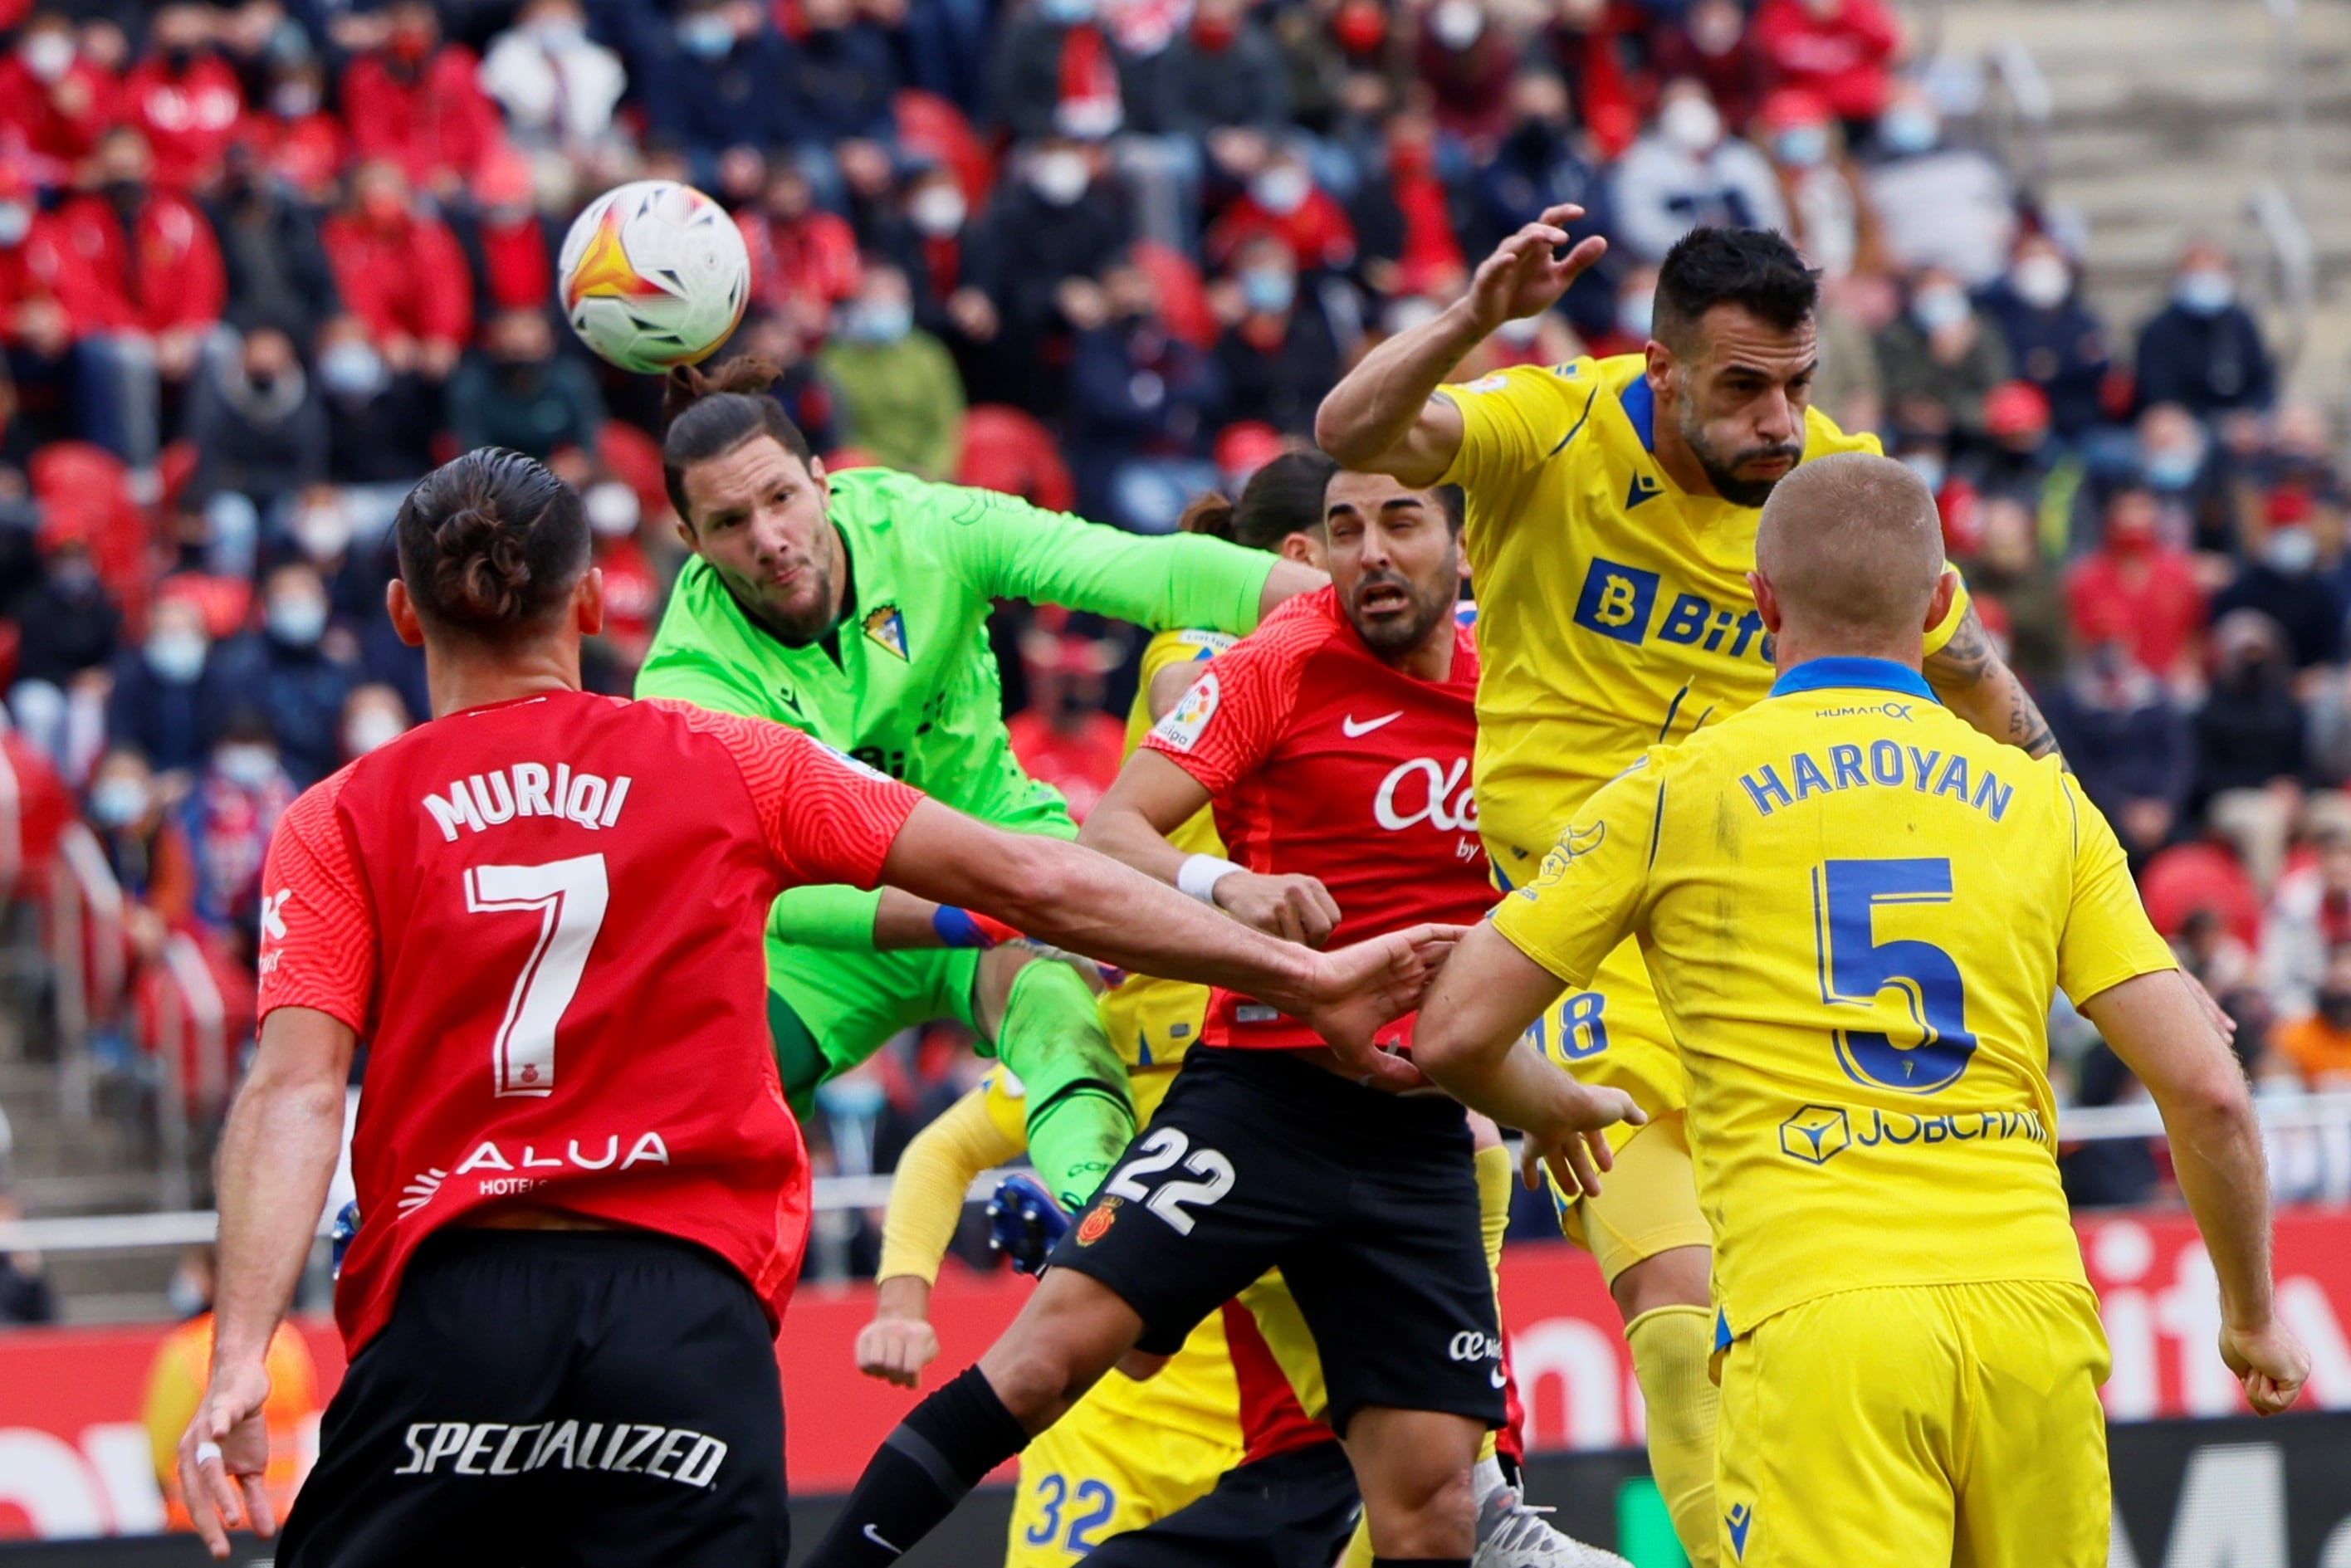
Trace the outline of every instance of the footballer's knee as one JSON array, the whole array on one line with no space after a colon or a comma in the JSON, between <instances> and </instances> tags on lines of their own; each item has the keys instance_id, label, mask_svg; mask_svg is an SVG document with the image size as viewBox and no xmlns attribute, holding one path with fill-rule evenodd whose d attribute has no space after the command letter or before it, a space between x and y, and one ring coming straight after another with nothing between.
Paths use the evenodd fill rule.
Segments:
<instances>
[{"instance_id":1,"label":"footballer's knee","mask_svg":"<svg viewBox=\"0 0 2351 1568\"><path fill-rule=\"evenodd\" d=\"M1710 1249L1701 1245L1670 1248L1627 1267L1609 1283L1623 1321L1629 1324L1648 1312L1673 1306L1710 1307Z\"/></svg>"},{"instance_id":2,"label":"footballer's knee","mask_svg":"<svg viewBox=\"0 0 2351 1568\"><path fill-rule=\"evenodd\" d=\"M1144 1330L1141 1319L1123 1299L1091 1277L1058 1269L1046 1277L1013 1324L979 1362L981 1372L1008 1411L1031 1434L1051 1425L1134 1344Z\"/></svg>"}]
</instances>

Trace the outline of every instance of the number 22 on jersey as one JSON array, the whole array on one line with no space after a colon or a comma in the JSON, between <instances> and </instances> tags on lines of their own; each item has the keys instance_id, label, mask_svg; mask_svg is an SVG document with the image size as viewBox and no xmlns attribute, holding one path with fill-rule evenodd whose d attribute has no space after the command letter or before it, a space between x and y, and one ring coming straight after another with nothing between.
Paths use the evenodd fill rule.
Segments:
<instances>
[{"instance_id":1,"label":"number 22 on jersey","mask_svg":"<svg viewBox=\"0 0 2351 1568\"><path fill-rule=\"evenodd\" d=\"M605 856L598 853L530 865L486 864L468 868L464 876L467 910L475 915L537 915L539 933L516 980L493 1044L492 1072L495 1097L547 1096L554 1091L556 1070L556 1034L560 1019L575 996L608 906L609 884Z\"/></svg>"}]
</instances>

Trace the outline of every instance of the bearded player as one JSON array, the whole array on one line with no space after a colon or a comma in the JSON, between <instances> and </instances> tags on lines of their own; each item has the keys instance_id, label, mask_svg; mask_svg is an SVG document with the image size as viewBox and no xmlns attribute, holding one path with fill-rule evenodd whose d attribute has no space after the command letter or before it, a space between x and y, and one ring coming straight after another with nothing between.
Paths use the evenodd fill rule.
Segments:
<instances>
[{"instance_id":1,"label":"bearded player","mask_svg":"<svg viewBox=\"0 0 2351 1568\"><path fill-rule=\"evenodd\" d=\"M1317 1350L1331 1426L1345 1444L1364 1502L1375 1563L1468 1565L1477 1529L1471 1475L1482 1436L1504 1418L1504 1376L1465 1113L1444 1097L1397 1093L1422 1082L1405 1063L1384 1057L1369 1071L1333 1059L1315 1032L1263 998L1224 989L1156 1118L1060 1246L1035 1297L980 1364L923 1403L887 1440L810 1561L813 1568L889 1563L943 1518L973 1483L1057 1417L1122 1355L1173 1352L1196 1323L1273 1266L1280 1268ZM1245 875L1266 882L1271 923L1312 941L1383 929L1437 913L1476 918L1491 899L1464 786L1474 725L1475 652L1452 615L1458 582L1454 517L1443 497L1349 476L1330 491L1332 588L1303 598L1216 661L1158 726L1088 823L1110 851L1208 904L1223 883ZM1561 1145L1634 1109L1621 1092L1567 1085L1579 1113L1535 1133ZM1248 866L1177 850L1163 836L1213 800L1221 834ZM1144 1549L1173 1520L1113 1544ZM1409 1021L1377 1037L1389 1047L1408 1047Z\"/></svg>"},{"instance_id":2,"label":"bearded player","mask_svg":"<svg viewBox=\"0 0 2351 1568\"><path fill-rule=\"evenodd\" d=\"M1461 387L1441 384L1467 352L1506 321L1540 315L1605 248L1596 238L1559 254L1578 208L1557 207L1510 237L1479 267L1467 294L1431 321L1386 340L1332 391L1317 416L1320 443L1343 463L1415 485L1458 484L1468 497L1464 540L1480 607L1477 819L1500 887L1522 884L1587 797L1652 744L1678 740L1762 698L1771 684L1771 642L1748 585L1760 507L1780 478L1810 456L1877 448L1872 436L1845 434L1809 402L1816 362L1816 277L1785 238L1766 230L1696 229L1673 248L1659 269L1652 338L1641 354L1510 370ZM1647 1126L1617 1130L1616 1172L1598 1198L1562 1197L1563 1229L1593 1253L1620 1311L1647 1408L1649 1459L1687 1555L1703 1568L1717 1562L1712 1483L1717 1398L1706 1368L1711 1343L1708 1228L1698 1207L1683 1122L1684 1077L1636 946L1628 942L1537 1020L1531 1038L1580 1080L1624 1088L1650 1114ZM2055 747L2032 700L1997 657L1961 589L1926 641L1925 676L1942 701L1988 736L2043 756Z\"/></svg>"},{"instance_id":3,"label":"bearded player","mask_svg":"<svg viewBox=\"0 0 2351 1568\"><path fill-rule=\"evenodd\" d=\"M1200 538L1145 539L1041 511L1008 496L938 485L880 468L830 475L766 388L774 367L737 359L708 378L689 368L672 372L664 481L693 559L681 574L637 684L638 693L788 724L998 826L1070 838L1076 832L1059 794L1019 771L1004 727L999 679L984 625L997 598L1053 602L1157 628L1197 625L1246 632L1263 611L1321 580L1307 569ZM1042 960L1019 946L877 952L877 894L844 887L798 890L778 903L769 931L769 1015L787 1096L802 1107L819 1082L863 1060L903 1027L947 1017L971 1027L1023 1082L1031 1155L1057 1201L1072 1209L1091 1192L1134 1129L1123 1065L1100 1027L1092 994L1070 965Z\"/></svg>"}]
</instances>

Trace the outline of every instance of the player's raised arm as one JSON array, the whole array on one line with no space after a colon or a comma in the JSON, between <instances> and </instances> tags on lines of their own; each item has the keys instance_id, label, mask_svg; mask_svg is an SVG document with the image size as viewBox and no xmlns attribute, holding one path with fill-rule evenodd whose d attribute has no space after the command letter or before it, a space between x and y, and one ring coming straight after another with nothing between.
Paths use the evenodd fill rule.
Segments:
<instances>
[{"instance_id":1,"label":"player's raised arm","mask_svg":"<svg viewBox=\"0 0 2351 1568\"><path fill-rule=\"evenodd\" d=\"M1388 339L1366 357L1323 399L1314 430L1322 449L1348 468L1389 474L1410 487L1435 485L1447 475L1462 443L1464 426L1459 410L1437 390L1467 353L1506 321L1533 316L1550 308L1605 251L1605 240L1589 237L1562 256L1557 251L1570 242L1564 225L1583 215L1582 207L1564 205L1550 208L1506 239L1480 264L1466 294L1427 323Z\"/></svg>"},{"instance_id":2,"label":"player's raised arm","mask_svg":"<svg viewBox=\"0 0 2351 1568\"><path fill-rule=\"evenodd\" d=\"M855 1356L860 1372L906 1387L917 1386L922 1370L938 1354L937 1337L928 1319L928 1301L941 1262L954 1238L969 1185L980 1174L1025 1152L1025 1143L1006 1134L987 1113L986 1084L971 1090L912 1139L898 1161L884 1218L881 1257L877 1266L875 1316L856 1337Z\"/></svg>"}]
</instances>

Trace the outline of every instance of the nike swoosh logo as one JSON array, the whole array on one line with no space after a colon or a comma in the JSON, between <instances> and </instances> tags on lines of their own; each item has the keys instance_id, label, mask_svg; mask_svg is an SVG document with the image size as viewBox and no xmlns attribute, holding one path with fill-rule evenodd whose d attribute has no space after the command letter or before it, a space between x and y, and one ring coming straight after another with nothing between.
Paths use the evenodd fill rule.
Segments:
<instances>
[{"instance_id":1,"label":"nike swoosh logo","mask_svg":"<svg viewBox=\"0 0 2351 1568\"><path fill-rule=\"evenodd\" d=\"M1402 716L1402 709L1367 721L1357 721L1351 716L1343 716L1342 727L1345 736L1351 738L1359 737L1381 728Z\"/></svg>"},{"instance_id":2,"label":"nike swoosh logo","mask_svg":"<svg viewBox=\"0 0 2351 1568\"><path fill-rule=\"evenodd\" d=\"M1498 1365L1490 1369L1490 1379L1492 1387L1499 1390L1506 1387L1509 1380L1507 1370L1501 1366Z\"/></svg>"},{"instance_id":3,"label":"nike swoosh logo","mask_svg":"<svg viewBox=\"0 0 2351 1568\"><path fill-rule=\"evenodd\" d=\"M896 1547L881 1536L873 1524L869 1523L863 1526L862 1532L866 1539L894 1555L903 1555L903 1549Z\"/></svg>"}]
</instances>

